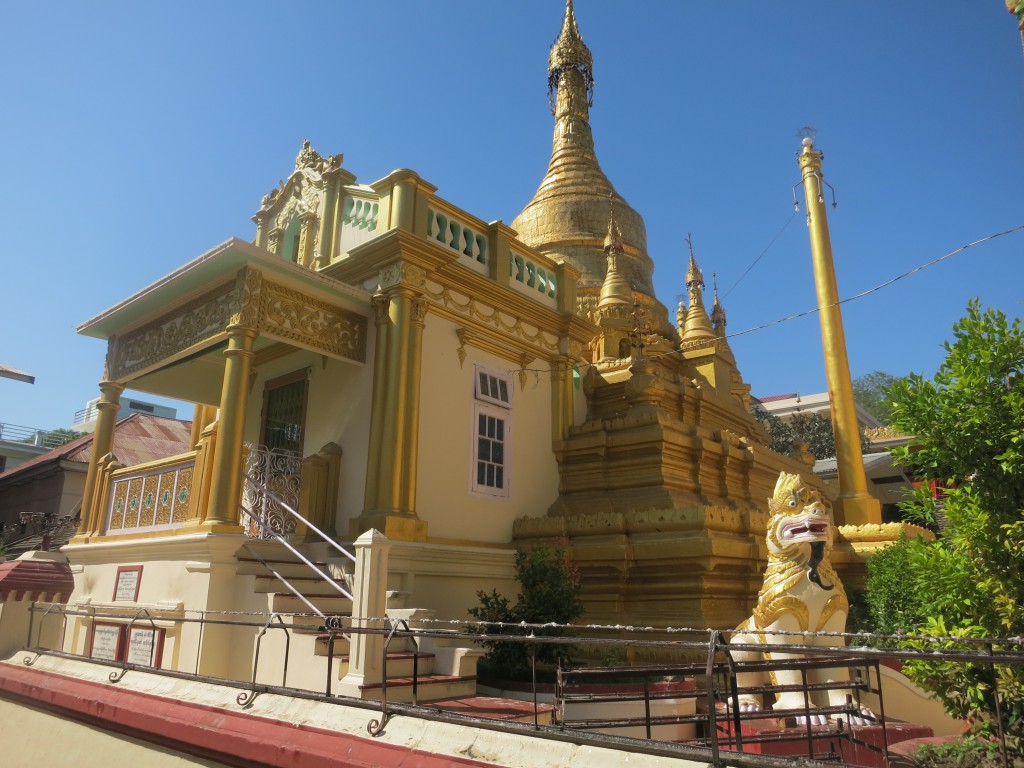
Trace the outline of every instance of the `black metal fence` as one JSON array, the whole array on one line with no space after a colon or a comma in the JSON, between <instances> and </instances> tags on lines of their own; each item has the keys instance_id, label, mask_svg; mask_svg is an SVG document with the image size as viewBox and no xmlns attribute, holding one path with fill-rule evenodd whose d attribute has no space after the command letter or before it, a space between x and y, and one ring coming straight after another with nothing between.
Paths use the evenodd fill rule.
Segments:
<instances>
[{"instance_id":1,"label":"black metal fence","mask_svg":"<svg viewBox=\"0 0 1024 768\"><path fill-rule=\"evenodd\" d=\"M776 766L841 764L889 766L891 724L886 718L880 666L917 660L986 665L995 680L998 666L1024 667L1024 637L978 640L955 638L959 651L941 647L954 638L917 638L830 634L830 647L805 645L800 633L789 633L767 644L729 643L727 633L709 629L588 626L557 627L575 636L543 636L553 626L424 621L421 627L383 619L384 629L361 629L359 619L332 616L315 629L328 643L323 687L313 690L288 686L288 643L299 626L289 622L314 617L310 614L203 612L155 616L147 609L125 612L70 608L60 604L32 603L25 664L30 665L42 654L79 658L111 667L110 683L117 683L134 670L239 687L238 706L247 707L261 694L271 693L374 709L366 728L372 736L382 732L390 718L399 715L449 721L553 739L699 761L716 766ZM331 692L336 675L334 639L361 633L386 635L382 664L386 671L390 642L403 639L417 649L426 638L472 644L485 640L524 643L535 649L550 644L569 646L578 653L618 658L642 656L678 660L643 664L571 664L552 670L554 685L539 684L536 664L523 698L534 703L532 725L451 713L430 701L410 704L389 702L386 672L380 700L370 703ZM177 670L159 669L156 622L177 628L198 623L197 644L206 628L218 626L246 628L254 637L252 675L249 681L228 680ZM150 651L115 659L88 657L42 646L42 636L65 637L69 617L91 622L111 622L127 628L149 628ZM261 660L261 643L269 631L285 633L285 655ZM280 668L280 685L257 683L261 663ZM772 709L775 696L798 691L803 705ZM553 698L553 720L542 724L538 701L547 694ZM867 642L917 640L919 648L876 648ZM1005 749L1006 735L998 718L994 725L1005 766L1013 765ZM839 692L844 703L820 705L813 697ZM586 706L612 704L614 713L593 714ZM418 650L414 650L413 687L419 678ZM843 670L819 682L820 670ZM763 706L743 705L758 698ZM627 714L621 709L629 703L635 708Z\"/></svg>"}]
</instances>

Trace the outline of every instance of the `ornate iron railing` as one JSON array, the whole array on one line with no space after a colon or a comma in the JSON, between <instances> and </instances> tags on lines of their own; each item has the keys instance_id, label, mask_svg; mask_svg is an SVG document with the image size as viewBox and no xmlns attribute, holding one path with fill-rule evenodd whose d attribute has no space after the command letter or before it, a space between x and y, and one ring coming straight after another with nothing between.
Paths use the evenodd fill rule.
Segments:
<instances>
[{"instance_id":1,"label":"ornate iron railing","mask_svg":"<svg viewBox=\"0 0 1024 768\"><path fill-rule=\"evenodd\" d=\"M264 540L291 536L296 531L296 517L289 513L298 506L301 489L301 456L296 452L283 449L271 449L264 446L246 444L241 522L247 536Z\"/></svg>"}]
</instances>

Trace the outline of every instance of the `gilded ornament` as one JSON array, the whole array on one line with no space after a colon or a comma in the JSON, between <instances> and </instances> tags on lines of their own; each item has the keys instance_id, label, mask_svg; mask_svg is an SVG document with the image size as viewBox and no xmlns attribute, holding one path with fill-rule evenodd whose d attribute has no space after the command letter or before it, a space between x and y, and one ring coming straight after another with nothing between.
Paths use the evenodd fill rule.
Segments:
<instances>
[{"instance_id":1,"label":"gilded ornament","mask_svg":"<svg viewBox=\"0 0 1024 768\"><path fill-rule=\"evenodd\" d=\"M397 262L381 270L378 281L380 288L384 290L400 286L418 289L424 287L426 274L424 270L416 265L405 262Z\"/></svg>"},{"instance_id":2,"label":"gilded ornament","mask_svg":"<svg viewBox=\"0 0 1024 768\"><path fill-rule=\"evenodd\" d=\"M238 307L238 295L235 284L226 283L201 297L134 331L119 337L112 337L108 357L111 362L108 378L123 379L138 371L158 363L194 345L223 332L231 321Z\"/></svg>"},{"instance_id":3,"label":"gilded ornament","mask_svg":"<svg viewBox=\"0 0 1024 768\"><path fill-rule=\"evenodd\" d=\"M263 277L261 272L247 267L239 271L236 282L237 308L229 323L250 328L257 328L259 323L259 308Z\"/></svg>"},{"instance_id":4,"label":"gilded ornament","mask_svg":"<svg viewBox=\"0 0 1024 768\"><path fill-rule=\"evenodd\" d=\"M262 319L260 330L343 358L365 362L366 319L278 284L267 282L262 287Z\"/></svg>"},{"instance_id":5,"label":"gilded ornament","mask_svg":"<svg viewBox=\"0 0 1024 768\"><path fill-rule=\"evenodd\" d=\"M532 324L526 324L520 319L495 307L472 298L453 293L447 286L438 286L436 290L428 283L423 286L427 295L441 305L469 318L535 345L549 352L557 352L559 347L557 337Z\"/></svg>"}]
</instances>

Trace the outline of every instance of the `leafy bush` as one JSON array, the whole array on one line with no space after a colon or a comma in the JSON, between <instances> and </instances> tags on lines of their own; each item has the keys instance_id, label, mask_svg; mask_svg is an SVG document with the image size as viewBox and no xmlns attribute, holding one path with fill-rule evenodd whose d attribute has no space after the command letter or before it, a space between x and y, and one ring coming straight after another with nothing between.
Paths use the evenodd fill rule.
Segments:
<instances>
[{"instance_id":1,"label":"leafy bush","mask_svg":"<svg viewBox=\"0 0 1024 768\"><path fill-rule=\"evenodd\" d=\"M536 545L527 551L518 551L514 557L520 591L515 604L492 588L490 594L481 590L477 593L480 605L469 609L469 614L486 625L471 625L469 631L485 636L489 634L558 637L567 635L565 628L557 626L537 628L517 626L521 624L568 624L583 616L583 605L579 598L581 587L578 571L562 548L552 548L545 545ZM559 644L535 644L506 640L481 640L486 652L482 664L487 671L497 677L514 680L529 679L531 674L531 655L536 652L536 662L553 664L568 656L571 646ZM485 624L503 624L511 626L489 626Z\"/></svg>"},{"instance_id":2,"label":"leafy bush","mask_svg":"<svg viewBox=\"0 0 1024 768\"><path fill-rule=\"evenodd\" d=\"M1024 636L1024 376L1024 332L1018 319L1010 323L1001 311L981 310L977 301L970 302L966 316L953 327L954 341L945 345L947 356L932 381L915 373L891 385L892 426L917 438L914 444L894 450L895 459L925 481L903 512L929 525L941 524L937 540L903 542L880 552L869 566L867 601L876 632L900 631L949 639L940 642L908 641L905 646L954 650L985 648L957 638L1010 638ZM935 693L951 715L970 720L976 743L987 744L999 716L1012 752L1019 755L1024 747L1024 668L1018 666L921 661L905 664L904 671L919 684ZM994 650L1020 650L1019 642L993 643ZM932 485L943 490L934 495Z\"/></svg>"}]
</instances>

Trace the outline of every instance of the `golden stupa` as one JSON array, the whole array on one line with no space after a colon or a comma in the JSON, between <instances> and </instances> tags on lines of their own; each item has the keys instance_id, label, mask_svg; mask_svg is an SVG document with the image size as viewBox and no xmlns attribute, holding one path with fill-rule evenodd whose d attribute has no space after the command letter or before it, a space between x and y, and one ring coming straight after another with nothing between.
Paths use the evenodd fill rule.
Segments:
<instances>
[{"instance_id":1,"label":"golden stupa","mask_svg":"<svg viewBox=\"0 0 1024 768\"><path fill-rule=\"evenodd\" d=\"M606 271L606 256L603 237L608 221L609 201L613 207L622 245L622 256L617 266L636 300L644 307L653 328L660 333L671 334L666 308L656 300L652 280L654 265L647 252L646 229L642 218L615 189L602 170L596 155L589 117L594 85L592 56L579 31L571 0L568 0L561 30L550 51L548 69L549 96L555 120L552 152L547 171L533 198L511 224L521 240L556 261L570 263L581 271L578 292L580 315L591 316L598 302Z\"/></svg>"}]
</instances>

